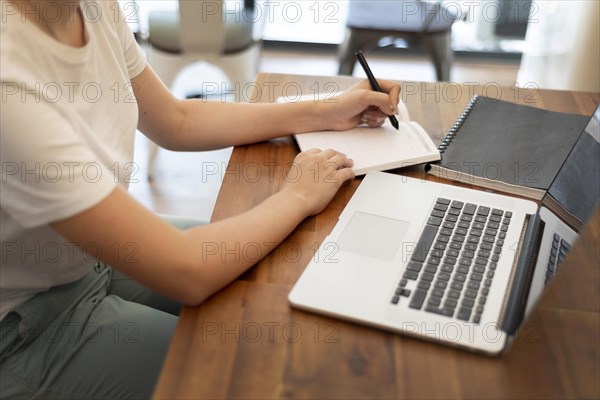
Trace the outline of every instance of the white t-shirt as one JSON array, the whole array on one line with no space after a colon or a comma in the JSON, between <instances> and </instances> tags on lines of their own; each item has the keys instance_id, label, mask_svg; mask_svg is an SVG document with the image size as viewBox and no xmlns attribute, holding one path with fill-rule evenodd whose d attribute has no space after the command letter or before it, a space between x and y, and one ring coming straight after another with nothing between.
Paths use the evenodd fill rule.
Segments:
<instances>
[{"instance_id":1,"label":"white t-shirt","mask_svg":"<svg viewBox=\"0 0 600 400\"><path fill-rule=\"evenodd\" d=\"M84 276L96 262L52 229L49 223L75 215L95 205L105 198L120 184L126 186L137 170L132 162L135 130L138 122L138 110L130 80L142 72L146 65L144 54L135 41L116 2L99 0L82 0L80 6L84 21L87 43L83 48L74 48L61 43L24 18L11 3L1 0L0 61L1 100L0 107L0 155L1 169L0 192L0 319L17 306L35 295L54 286L72 282Z\"/></svg>"}]
</instances>

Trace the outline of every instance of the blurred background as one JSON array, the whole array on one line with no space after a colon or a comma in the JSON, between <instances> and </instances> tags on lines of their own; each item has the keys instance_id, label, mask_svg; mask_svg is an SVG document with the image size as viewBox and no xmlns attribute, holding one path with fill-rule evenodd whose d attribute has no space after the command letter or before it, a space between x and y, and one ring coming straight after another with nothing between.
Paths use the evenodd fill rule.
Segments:
<instances>
[{"instance_id":1,"label":"blurred background","mask_svg":"<svg viewBox=\"0 0 600 400\"><path fill-rule=\"evenodd\" d=\"M596 0L469 0L462 1L376 0L279 0L275 1L245 0L119 0L126 21L147 53L149 62L165 83L180 97L206 98L215 101L245 101L234 94L236 83L243 87L259 72L331 76L340 74L364 77L361 68L353 68L353 53L359 49L365 51L374 72L380 78L408 81L448 81L567 90L600 91L600 2ZM136 161L140 168L130 192L150 208L160 212L209 218L231 150L199 153L174 153L157 148L140 136L136 152Z\"/></svg>"}]
</instances>

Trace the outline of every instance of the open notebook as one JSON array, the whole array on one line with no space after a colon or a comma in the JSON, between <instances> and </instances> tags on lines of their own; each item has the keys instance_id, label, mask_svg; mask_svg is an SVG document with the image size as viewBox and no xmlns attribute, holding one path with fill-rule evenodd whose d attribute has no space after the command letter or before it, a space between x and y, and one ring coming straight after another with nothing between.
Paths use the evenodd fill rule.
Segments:
<instances>
[{"instance_id":1,"label":"open notebook","mask_svg":"<svg viewBox=\"0 0 600 400\"><path fill-rule=\"evenodd\" d=\"M381 127L373 128L362 126L346 131L324 131L298 134L294 135L299 147L303 151L314 148L323 149L333 149L346 154L355 161L353 169L356 175L363 175L371 171L382 171L440 160L440 154L430 137L418 123L410 120L408 112L404 103L400 102L398 106L400 112L397 117L399 121L399 130L394 129L388 119ZM315 101L315 94L304 96L299 100L310 100ZM284 98L278 98L277 103L285 102Z\"/></svg>"}]
</instances>

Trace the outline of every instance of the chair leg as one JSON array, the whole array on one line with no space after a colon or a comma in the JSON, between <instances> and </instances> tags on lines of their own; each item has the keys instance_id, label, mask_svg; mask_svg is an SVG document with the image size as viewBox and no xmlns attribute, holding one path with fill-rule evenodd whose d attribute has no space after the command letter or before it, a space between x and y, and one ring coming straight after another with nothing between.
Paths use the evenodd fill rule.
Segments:
<instances>
[{"instance_id":1,"label":"chair leg","mask_svg":"<svg viewBox=\"0 0 600 400\"><path fill-rule=\"evenodd\" d=\"M258 43L245 50L242 52L231 55L222 56L214 60L207 60L222 70L228 78L231 85L230 89L235 92L233 93L246 95L246 85L255 81L259 63L262 43ZM245 101L249 100L242 97L235 100Z\"/></svg>"},{"instance_id":2,"label":"chair leg","mask_svg":"<svg viewBox=\"0 0 600 400\"><path fill-rule=\"evenodd\" d=\"M347 28L345 41L340 45L338 53L338 62L339 64L338 75L352 75L356 61L355 53L360 50L363 51L367 51L375 47L380 38L379 34L367 31Z\"/></svg>"},{"instance_id":3,"label":"chair leg","mask_svg":"<svg viewBox=\"0 0 600 400\"><path fill-rule=\"evenodd\" d=\"M453 60L453 51L451 47L451 33L449 32L432 35L428 35L422 38L422 46L429 54L433 62L436 73L436 77L438 81L450 81L450 73Z\"/></svg>"}]
</instances>

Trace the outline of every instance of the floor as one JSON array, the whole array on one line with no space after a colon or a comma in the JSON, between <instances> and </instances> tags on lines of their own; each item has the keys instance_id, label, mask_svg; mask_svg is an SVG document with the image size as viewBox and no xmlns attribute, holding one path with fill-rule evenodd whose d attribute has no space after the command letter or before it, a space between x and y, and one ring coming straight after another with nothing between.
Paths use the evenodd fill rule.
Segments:
<instances>
[{"instance_id":1,"label":"floor","mask_svg":"<svg viewBox=\"0 0 600 400\"><path fill-rule=\"evenodd\" d=\"M136 140L135 162L139 168L134 182L130 186L130 193L148 208L156 212L197 218L209 221L220 188L223 170L224 172L232 149L198 153L174 152L161 149L158 155L154 179L150 182L147 178L147 163L148 143L144 136L138 132ZM337 75L337 65L334 53L298 51L263 50L259 72L319 75ZM518 71L518 62L481 59L455 60L452 75L452 81L487 84L492 82L504 86L512 86L516 80ZM433 68L425 57L410 55L374 55L368 57L372 69L378 77L390 79L416 81L435 81ZM227 80L220 71L204 62L185 71L175 84L173 89L176 95L181 96L194 91L199 81L198 76L214 82ZM355 76L364 76L359 68L355 68Z\"/></svg>"}]
</instances>

